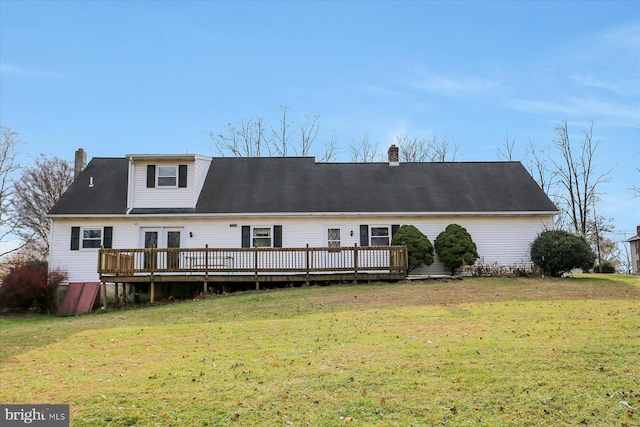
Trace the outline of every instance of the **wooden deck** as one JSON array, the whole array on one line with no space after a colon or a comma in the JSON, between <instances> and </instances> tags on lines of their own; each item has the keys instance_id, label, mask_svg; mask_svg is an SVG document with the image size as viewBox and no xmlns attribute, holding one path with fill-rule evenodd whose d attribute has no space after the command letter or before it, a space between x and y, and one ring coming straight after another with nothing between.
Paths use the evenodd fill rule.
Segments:
<instances>
[{"instance_id":1,"label":"wooden deck","mask_svg":"<svg viewBox=\"0 0 640 427\"><path fill-rule=\"evenodd\" d=\"M306 282L392 280L401 280L406 277L408 262L407 248L402 246L368 247L353 246L334 248L208 248L99 249L98 272L102 283L148 283L152 285L151 298L153 302L153 283L202 283L206 292L208 283L233 282L254 282L257 290L263 282Z\"/></svg>"}]
</instances>

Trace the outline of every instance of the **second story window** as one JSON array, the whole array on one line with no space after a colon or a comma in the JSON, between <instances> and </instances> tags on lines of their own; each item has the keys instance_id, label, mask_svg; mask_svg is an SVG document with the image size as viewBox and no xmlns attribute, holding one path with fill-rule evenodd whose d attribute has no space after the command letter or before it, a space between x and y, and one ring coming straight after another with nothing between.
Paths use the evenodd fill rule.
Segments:
<instances>
[{"instance_id":1,"label":"second story window","mask_svg":"<svg viewBox=\"0 0 640 427\"><path fill-rule=\"evenodd\" d=\"M161 187L166 188L173 188L178 187L183 188L187 187L188 165L147 165L146 184L147 188Z\"/></svg>"},{"instance_id":2,"label":"second story window","mask_svg":"<svg viewBox=\"0 0 640 427\"><path fill-rule=\"evenodd\" d=\"M157 187L177 187L177 166L158 166Z\"/></svg>"}]
</instances>

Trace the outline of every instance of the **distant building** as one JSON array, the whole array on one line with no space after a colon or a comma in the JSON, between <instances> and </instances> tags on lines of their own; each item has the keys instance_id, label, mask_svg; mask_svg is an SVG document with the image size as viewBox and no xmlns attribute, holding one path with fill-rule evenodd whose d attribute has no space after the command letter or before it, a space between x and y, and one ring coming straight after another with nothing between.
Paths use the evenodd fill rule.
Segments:
<instances>
[{"instance_id":1,"label":"distant building","mask_svg":"<svg viewBox=\"0 0 640 427\"><path fill-rule=\"evenodd\" d=\"M633 274L640 275L640 226L638 224L635 236L625 241L630 243L631 251L631 259L632 261L631 266Z\"/></svg>"}]
</instances>

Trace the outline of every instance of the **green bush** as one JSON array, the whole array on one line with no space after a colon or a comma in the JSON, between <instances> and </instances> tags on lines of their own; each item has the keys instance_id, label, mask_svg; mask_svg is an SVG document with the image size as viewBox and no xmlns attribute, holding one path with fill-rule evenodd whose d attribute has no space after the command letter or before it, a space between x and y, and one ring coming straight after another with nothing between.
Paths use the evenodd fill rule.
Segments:
<instances>
[{"instance_id":1,"label":"green bush","mask_svg":"<svg viewBox=\"0 0 640 427\"><path fill-rule=\"evenodd\" d=\"M600 264L601 265L595 265L593 269L594 272L599 273L609 273L607 274L615 273L616 271L615 267L611 262L606 260L602 260Z\"/></svg>"},{"instance_id":2,"label":"green bush","mask_svg":"<svg viewBox=\"0 0 640 427\"><path fill-rule=\"evenodd\" d=\"M586 239L563 230L550 230L542 233L533 241L531 248L531 259L534 264L542 269L544 273L552 276L557 277L576 268L580 268L585 271L589 270L593 267L595 260L595 255Z\"/></svg>"},{"instance_id":3,"label":"green bush","mask_svg":"<svg viewBox=\"0 0 640 427\"><path fill-rule=\"evenodd\" d=\"M0 291L0 297L1 305L7 308L22 310L34 310L43 314L49 314L55 311L56 307L56 291L59 284L67 278L67 274L59 270L48 272L48 263L36 260L29 260L31 261L21 262L11 267L9 273L3 282Z\"/></svg>"},{"instance_id":4,"label":"green bush","mask_svg":"<svg viewBox=\"0 0 640 427\"><path fill-rule=\"evenodd\" d=\"M434 245L440 261L444 263L447 268L454 274L456 269L464 265L474 265L476 261L479 257L476 245L473 241L470 235L465 228L457 224L450 224L446 229L437 236Z\"/></svg>"},{"instance_id":5,"label":"green bush","mask_svg":"<svg viewBox=\"0 0 640 427\"><path fill-rule=\"evenodd\" d=\"M404 245L407 247L409 260L408 265L409 271L419 267L423 264L430 265L434 262L434 248L428 237L413 225L403 225L395 233L392 240L392 245Z\"/></svg>"}]
</instances>

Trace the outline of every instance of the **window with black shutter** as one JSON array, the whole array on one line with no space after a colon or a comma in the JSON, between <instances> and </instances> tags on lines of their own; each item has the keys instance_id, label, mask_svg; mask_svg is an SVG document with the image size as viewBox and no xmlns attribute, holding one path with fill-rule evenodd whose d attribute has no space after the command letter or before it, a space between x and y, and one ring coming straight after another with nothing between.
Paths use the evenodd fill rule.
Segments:
<instances>
[{"instance_id":1,"label":"window with black shutter","mask_svg":"<svg viewBox=\"0 0 640 427\"><path fill-rule=\"evenodd\" d=\"M242 226L242 238L241 242L242 244L242 248L250 248L251 246L251 227L249 226Z\"/></svg>"},{"instance_id":2,"label":"window with black shutter","mask_svg":"<svg viewBox=\"0 0 640 427\"><path fill-rule=\"evenodd\" d=\"M187 165L179 165L178 187L182 188L186 188L187 186Z\"/></svg>"},{"instance_id":3,"label":"window with black shutter","mask_svg":"<svg viewBox=\"0 0 640 427\"><path fill-rule=\"evenodd\" d=\"M273 247L280 248L282 247L282 226L280 225L274 225L273 230Z\"/></svg>"},{"instance_id":4,"label":"window with black shutter","mask_svg":"<svg viewBox=\"0 0 640 427\"><path fill-rule=\"evenodd\" d=\"M112 248L113 227L107 226L109 227L104 227L103 234L103 244L102 244L104 248Z\"/></svg>"},{"instance_id":5,"label":"window with black shutter","mask_svg":"<svg viewBox=\"0 0 640 427\"><path fill-rule=\"evenodd\" d=\"M155 188L155 180L156 180L155 176L155 172L156 168L155 165L147 165L147 182L146 184L147 188Z\"/></svg>"},{"instance_id":6,"label":"window with black shutter","mask_svg":"<svg viewBox=\"0 0 640 427\"><path fill-rule=\"evenodd\" d=\"M360 246L369 246L369 229L368 225L360 225Z\"/></svg>"},{"instance_id":7,"label":"window with black shutter","mask_svg":"<svg viewBox=\"0 0 640 427\"><path fill-rule=\"evenodd\" d=\"M70 249L73 250L79 250L80 244L80 227L72 227L71 230L71 240Z\"/></svg>"}]
</instances>

